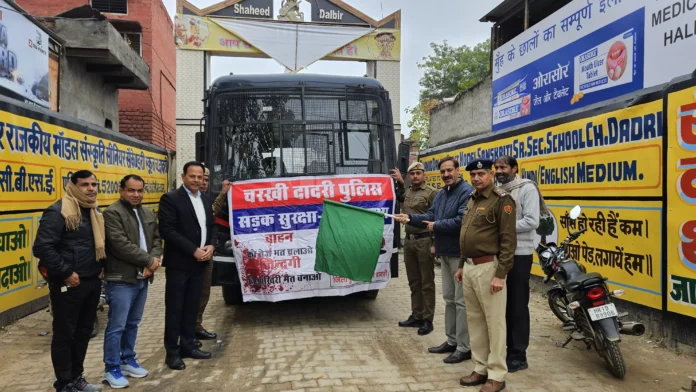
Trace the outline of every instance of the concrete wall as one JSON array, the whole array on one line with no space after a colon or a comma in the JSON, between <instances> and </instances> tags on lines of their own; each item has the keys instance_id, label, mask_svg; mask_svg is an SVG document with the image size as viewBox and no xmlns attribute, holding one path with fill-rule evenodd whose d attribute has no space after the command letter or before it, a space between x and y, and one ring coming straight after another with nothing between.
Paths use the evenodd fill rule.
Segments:
<instances>
[{"instance_id":1,"label":"concrete wall","mask_svg":"<svg viewBox=\"0 0 696 392\"><path fill-rule=\"evenodd\" d=\"M487 78L479 84L459 95L454 103L450 104L442 103L431 112L430 121L430 143L429 147L433 147L457 140L487 133L492 131L492 78Z\"/></svg>"},{"instance_id":2,"label":"concrete wall","mask_svg":"<svg viewBox=\"0 0 696 392\"><path fill-rule=\"evenodd\" d=\"M60 112L64 114L104 127L106 118L112 121L114 131L119 129L119 90L112 85L104 84L102 75L98 73L87 73L85 63L76 58L69 58L63 57L61 61L60 80Z\"/></svg>"}]
</instances>

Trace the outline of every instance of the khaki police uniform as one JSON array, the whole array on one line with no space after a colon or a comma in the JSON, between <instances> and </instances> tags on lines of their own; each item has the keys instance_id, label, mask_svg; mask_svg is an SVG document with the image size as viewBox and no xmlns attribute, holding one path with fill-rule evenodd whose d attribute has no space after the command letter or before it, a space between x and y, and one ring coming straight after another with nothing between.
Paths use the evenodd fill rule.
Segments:
<instances>
[{"instance_id":1,"label":"khaki police uniform","mask_svg":"<svg viewBox=\"0 0 696 392\"><path fill-rule=\"evenodd\" d=\"M463 270L463 287L471 344L472 358L475 364L474 372L496 381L503 382L507 373L506 356L506 312L507 292L505 286L501 292L491 294L490 284L494 276L504 280L512 267L516 245L516 223L515 202L509 194L492 184L480 193L477 189L469 201L463 218L460 239L462 254L460 266ZM482 168L474 166L473 170Z\"/></svg>"},{"instance_id":2,"label":"khaki police uniform","mask_svg":"<svg viewBox=\"0 0 696 392\"><path fill-rule=\"evenodd\" d=\"M404 246L404 258L407 276L411 293L412 314L416 319L433 321L435 304L434 260L430 250L432 244L432 233L425 228L418 228L407 224L405 228L406 236ZM432 205L437 193L435 189L423 183L418 189L409 188L404 191L402 214L425 214Z\"/></svg>"}]
</instances>

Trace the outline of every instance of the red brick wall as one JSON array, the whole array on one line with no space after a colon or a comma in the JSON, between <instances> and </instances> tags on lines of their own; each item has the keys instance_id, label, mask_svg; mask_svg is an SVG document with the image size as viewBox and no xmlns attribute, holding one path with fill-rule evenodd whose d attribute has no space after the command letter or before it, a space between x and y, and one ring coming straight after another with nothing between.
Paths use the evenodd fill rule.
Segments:
<instances>
[{"instance_id":1,"label":"red brick wall","mask_svg":"<svg viewBox=\"0 0 696 392\"><path fill-rule=\"evenodd\" d=\"M146 91L122 90L119 98L120 120L120 132L163 147L172 150L176 149L175 126L176 122L175 113L176 94L174 86L176 85L176 61L175 46L173 38L173 24L161 0L129 0L129 15L107 15L111 18L138 20L142 26L142 51L143 57L150 67L151 82L150 89Z\"/></svg>"},{"instance_id":2,"label":"red brick wall","mask_svg":"<svg viewBox=\"0 0 696 392\"><path fill-rule=\"evenodd\" d=\"M15 0L16 3L23 8L30 14L37 16L54 16L69 10L86 4L90 4L90 0Z\"/></svg>"},{"instance_id":3,"label":"red brick wall","mask_svg":"<svg viewBox=\"0 0 696 392\"><path fill-rule=\"evenodd\" d=\"M172 150L176 150L176 137L175 133L176 119L176 54L173 36L173 24L161 0L128 0L128 15L104 14L111 19L134 20L140 22L142 29L142 57L149 64L151 78L150 89L145 91L133 90L119 90L119 132ZM89 4L90 0L18 0L18 3L30 13L41 16L52 16L76 7Z\"/></svg>"}]
</instances>

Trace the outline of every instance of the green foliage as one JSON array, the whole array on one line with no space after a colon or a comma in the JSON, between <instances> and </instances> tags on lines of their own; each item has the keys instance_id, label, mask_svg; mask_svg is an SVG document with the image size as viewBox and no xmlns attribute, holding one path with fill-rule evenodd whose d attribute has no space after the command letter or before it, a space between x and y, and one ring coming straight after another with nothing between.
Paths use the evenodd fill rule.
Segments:
<instances>
[{"instance_id":1,"label":"green foliage","mask_svg":"<svg viewBox=\"0 0 696 392\"><path fill-rule=\"evenodd\" d=\"M406 112L410 114L411 118L407 123L408 127L411 129L410 140L414 141L416 145L422 150L428 146L430 130L429 113L437 104L437 100L426 100L421 102L418 106L406 108Z\"/></svg>"},{"instance_id":2,"label":"green foliage","mask_svg":"<svg viewBox=\"0 0 696 392\"><path fill-rule=\"evenodd\" d=\"M418 67L425 71L420 81L421 90L420 95L420 101L441 99L454 96L458 93L466 90L484 79L490 72L490 39L476 45L472 48L465 45L457 48L450 45L445 40L443 44L430 43L434 53L423 58L423 63L419 63Z\"/></svg>"}]
</instances>

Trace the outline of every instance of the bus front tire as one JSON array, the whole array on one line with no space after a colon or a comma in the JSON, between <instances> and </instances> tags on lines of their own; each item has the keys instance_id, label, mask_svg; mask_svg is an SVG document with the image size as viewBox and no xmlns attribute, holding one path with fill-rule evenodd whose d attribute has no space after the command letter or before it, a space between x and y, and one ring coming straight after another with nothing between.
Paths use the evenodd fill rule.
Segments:
<instances>
[{"instance_id":1,"label":"bus front tire","mask_svg":"<svg viewBox=\"0 0 696 392\"><path fill-rule=\"evenodd\" d=\"M243 297L241 287L240 285L223 285L222 290L223 298L226 305L238 305L243 304Z\"/></svg>"}]
</instances>

